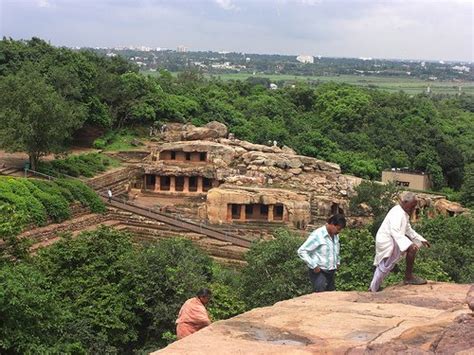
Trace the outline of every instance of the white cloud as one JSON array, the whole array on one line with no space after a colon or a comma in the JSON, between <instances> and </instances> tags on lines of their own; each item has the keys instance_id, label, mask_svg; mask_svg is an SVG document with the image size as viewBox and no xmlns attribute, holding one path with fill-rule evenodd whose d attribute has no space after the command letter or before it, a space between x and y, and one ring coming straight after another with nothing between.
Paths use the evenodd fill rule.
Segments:
<instances>
[{"instance_id":1,"label":"white cloud","mask_svg":"<svg viewBox=\"0 0 474 355\"><path fill-rule=\"evenodd\" d=\"M226 10L236 10L238 9L236 5L231 1L233 0L214 0L218 6Z\"/></svg>"}]
</instances>

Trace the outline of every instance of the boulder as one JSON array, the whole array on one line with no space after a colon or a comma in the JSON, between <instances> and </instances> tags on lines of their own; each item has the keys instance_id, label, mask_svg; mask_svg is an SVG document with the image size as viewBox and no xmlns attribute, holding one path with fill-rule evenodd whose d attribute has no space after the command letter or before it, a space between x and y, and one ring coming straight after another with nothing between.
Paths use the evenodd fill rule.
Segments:
<instances>
[{"instance_id":1,"label":"boulder","mask_svg":"<svg viewBox=\"0 0 474 355\"><path fill-rule=\"evenodd\" d=\"M296 152L291 148L285 145L285 146L282 147L281 150L283 153L292 155L296 155Z\"/></svg>"},{"instance_id":2,"label":"boulder","mask_svg":"<svg viewBox=\"0 0 474 355\"><path fill-rule=\"evenodd\" d=\"M228 129L226 125L222 123L215 121L211 121L204 126L207 128L215 131L218 133L218 137L223 138L227 137L228 135Z\"/></svg>"},{"instance_id":3,"label":"boulder","mask_svg":"<svg viewBox=\"0 0 474 355\"><path fill-rule=\"evenodd\" d=\"M434 204L435 209L438 213L446 216L453 215L458 215L464 213L468 211L468 209L464 208L458 203L449 201L450 200L444 199L438 199Z\"/></svg>"},{"instance_id":4,"label":"boulder","mask_svg":"<svg viewBox=\"0 0 474 355\"><path fill-rule=\"evenodd\" d=\"M189 141L194 140L210 140L215 139L220 137L219 132L215 130L204 127L199 127L188 131L184 131L182 134L182 139L185 140Z\"/></svg>"}]
</instances>

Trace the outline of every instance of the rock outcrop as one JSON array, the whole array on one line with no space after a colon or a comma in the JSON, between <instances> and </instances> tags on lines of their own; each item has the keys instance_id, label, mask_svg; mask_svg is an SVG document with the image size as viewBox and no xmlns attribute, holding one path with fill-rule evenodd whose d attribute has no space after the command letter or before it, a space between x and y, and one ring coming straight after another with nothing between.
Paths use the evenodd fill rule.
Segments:
<instances>
[{"instance_id":1,"label":"rock outcrop","mask_svg":"<svg viewBox=\"0 0 474 355\"><path fill-rule=\"evenodd\" d=\"M228 320L220 321L153 354L345 354L474 354L474 318L465 301L470 286L445 283L429 283L422 286L394 286L376 294L364 292L339 292L312 294L277 303L272 307L258 308Z\"/></svg>"}]
</instances>

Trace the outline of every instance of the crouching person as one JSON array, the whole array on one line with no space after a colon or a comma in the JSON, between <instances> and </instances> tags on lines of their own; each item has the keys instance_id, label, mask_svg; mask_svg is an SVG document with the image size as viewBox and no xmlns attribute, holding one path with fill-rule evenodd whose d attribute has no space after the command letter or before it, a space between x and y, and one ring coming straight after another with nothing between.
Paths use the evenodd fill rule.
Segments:
<instances>
[{"instance_id":1,"label":"crouching person","mask_svg":"<svg viewBox=\"0 0 474 355\"><path fill-rule=\"evenodd\" d=\"M211 297L211 290L204 288L199 290L196 296L186 301L181 308L176 322L177 326L177 340L181 339L211 324L205 305L207 305Z\"/></svg>"},{"instance_id":2,"label":"crouching person","mask_svg":"<svg viewBox=\"0 0 474 355\"><path fill-rule=\"evenodd\" d=\"M346 225L345 217L341 214L335 214L329 218L325 225L313 231L298 250L299 257L305 262L309 269L308 271L314 292L335 291L335 273L340 264L340 247L338 234Z\"/></svg>"}]
</instances>

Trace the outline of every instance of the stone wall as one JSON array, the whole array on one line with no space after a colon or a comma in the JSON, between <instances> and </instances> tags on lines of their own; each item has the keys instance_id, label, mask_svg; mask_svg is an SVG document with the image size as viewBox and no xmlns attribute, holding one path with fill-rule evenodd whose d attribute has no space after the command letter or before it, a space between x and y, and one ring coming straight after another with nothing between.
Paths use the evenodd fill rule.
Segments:
<instances>
[{"instance_id":1,"label":"stone wall","mask_svg":"<svg viewBox=\"0 0 474 355\"><path fill-rule=\"evenodd\" d=\"M61 223L55 224L50 224L46 226L37 228L32 228L20 235L21 238L27 238L31 240L32 244L31 250L34 252L40 248L48 246L59 240L60 235L64 233L70 233L74 236L83 231L93 230L102 225L107 226L127 232L131 234L136 242L145 243L154 243L162 239L180 236L191 240L194 244L219 262L228 265L241 267L244 263L243 258L247 249L235 246L230 243L212 239L202 234L189 232L166 224L127 212L115 209L109 209L107 213L101 214L84 213L82 210L74 215L71 219Z\"/></svg>"},{"instance_id":2,"label":"stone wall","mask_svg":"<svg viewBox=\"0 0 474 355\"><path fill-rule=\"evenodd\" d=\"M104 193L110 188L113 192L114 196L118 196L126 193L129 191L131 182L134 181L136 176L140 174L140 168L135 166L129 166L116 169L112 170L88 180L87 184L96 191L100 193Z\"/></svg>"}]
</instances>

